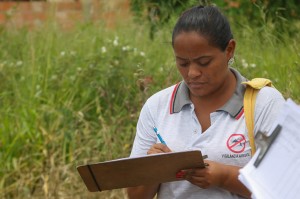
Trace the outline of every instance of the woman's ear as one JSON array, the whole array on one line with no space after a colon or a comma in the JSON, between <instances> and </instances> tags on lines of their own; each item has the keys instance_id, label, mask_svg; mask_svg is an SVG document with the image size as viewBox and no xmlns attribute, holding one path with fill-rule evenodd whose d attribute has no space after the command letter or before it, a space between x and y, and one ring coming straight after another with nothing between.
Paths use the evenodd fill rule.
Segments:
<instances>
[{"instance_id":1,"label":"woman's ear","mask_svg":"<svg viewBox=\"0 0 300 199\"><path fill-rule=\"evenodd\" d=\"M233 58L235 50L236 44L235 40L233 39L231 39L228 43L227 47L226 48L226 56L228 59L229 60L231 58Z\"/></svg>"}]
</instances>

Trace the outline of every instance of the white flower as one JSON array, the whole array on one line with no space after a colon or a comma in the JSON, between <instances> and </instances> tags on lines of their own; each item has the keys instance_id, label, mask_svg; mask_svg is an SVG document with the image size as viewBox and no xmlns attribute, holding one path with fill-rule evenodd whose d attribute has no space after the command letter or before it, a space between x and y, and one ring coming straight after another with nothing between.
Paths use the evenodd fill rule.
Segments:
<instances>
[{"instance_id":1,"label":"white flower","mask_svg":"<svg viewBox=\"0 0 300 199\"><path fill-rule=\"evenodd\" d=\"M242 61L242 65L244 68L248 68L249 65L244 58L243 60L242 58L241 63Z\"/></svg>"},{"instance_id":2,"label":"white flower","mask_svg":"<svg viewBox=\"0 0 300 199\"><path fill-rule=\"evenodd\" d=\"M145 53L141 51L140 54L140 56L145 57Z\"/></svg>"},{"instance_id":3,"label":"white flower","mask_svg":"<svg viewBox=\"0 0 300 199\"><path fill-rule=\"evenodd\" d=\"M103 53L106 53L107 51L106 47L104 45L101 49L102 54Z\"/></svg>"},{"instance_id":4,"label":"white flower","mask_svg":"<svg viewBox=\"0 0 300 199\"><path fill-rule=\"evenodd\" d=\"M117 65L119 65L119 61L118 60L114 60L114 64Z\"/></svg>"},{"instance_id":5,"label":"white flower","mask_svg":"<svg viewBox=\"0 0 300 199\"><path fill-rule=\"evenodd\" d=\"M79 72L83 70L82 69L81 67L77 67L77 71Z\"/></svg>"},{"instance_id":6,"label":"white flower","mask_svg":"<svg viewBox=\"0 0 300 199\"><path fill-rule=\"evenodd\" d=\"M248 63L242 63L242 65L244 68L248 68Z\"/></svg>"},{"instance_id":7,"label":"white flower","mask_svg":"<svg viewBox=\"0 0 300 199\"><path fill-rule=\"evenodd\" d=\"M128 51L129 50L128 46L123 46L122 49L122 51Z\"/></svg>"},{"instance_id":8,"label":"white flower","mask_svg":"<svg viewBox=\"0 0 300 199\"><path fill-rule=\"evenodd\" d=\"M130 46L126 45L128 46L123 46L122 49L122 51L126 51L130 50Z\"/></svg>"},{"instance_id":9,"label":"white flower","mask_svg":"<svg viewBox=\"0 0 300 199\"><path fill-rule=\"evenodd\" d=\"M113 40L113 45L116 46L118 46L118 37L115 37L114 42Z\"/></svg>"},{"instance_id":10,"label":"white flower","mask_svg":"<svg viewBox=\"0 0 300 199\"><path fill-rule=\"evenodd\" d=\"M76 80L76 76L72 75L74 76L70 76L70 80L72 81Z\"/></svg>"},{"instance_id":11,"label":"white flower","mask_svg":"<svg viewBox=\"0 0 300 199\"><path fill-rule=\"evenodd\" d=\"M253 69L254 67L255 69L256 65L255 63L251 63L250 65Z\"/></svg>"},{"instance_id":12,"label":"white flower","mask_svg":"<svg viewBox=\"0 0 300 199\"><path fill-rule=\"evenodd\" d=\"M20 66L24 63L21 61L17 61L16 64L16 66Z\"/></svg>"},{"instance_id":13,"label":"white flower","mask_svg":"<svg viewBox=\"0 0 300 199\"><path fill-rule=\"evenodd\" d=\"M60 56L65 56L66 52L65 54L65 51L62 51L60 54Z\"/></svg>"},{"instance_id":14,"label":"white flower","mask_svg":"<svg viewBox=\"0 0 300 199\"><path fill-rule=\"evenodd\" d=\"M51 80L56 80L57 79L57 75L52 75L51 78Z\"/></svg>"},{"instance_id":15,"label":"white flower","mask_svg":"<svg viewBox=\"0 0 300 199\"><path fill-rule=\"evenodd\" d=\"M84 118L84 115L82 111L78 111L77 114L81 120L82 119Z\"/></svg>"}]
</instances>

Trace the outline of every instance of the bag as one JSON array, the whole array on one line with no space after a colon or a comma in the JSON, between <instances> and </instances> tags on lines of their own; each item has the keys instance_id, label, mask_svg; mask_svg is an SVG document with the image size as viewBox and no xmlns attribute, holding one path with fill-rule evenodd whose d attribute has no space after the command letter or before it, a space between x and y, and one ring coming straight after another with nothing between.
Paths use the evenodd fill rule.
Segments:
<instances>
[{"instance_id":1,"label":"bag","mask_svg":"<svg viewBox=\"0 0 300 199\"><path fill-rule=\"evenodd\" d=\"M253 157L256 150L254 139L254 120L255 106L256 98L258 91L262 88L266 86L274 87L269 79L261 78L255 78L250 81L244 82L241 83L245 85L246 85L246 90L244 96L244 112L246 124L248 131L248 135L251 149L251 153Z\"/></svg>"}]
</instances>

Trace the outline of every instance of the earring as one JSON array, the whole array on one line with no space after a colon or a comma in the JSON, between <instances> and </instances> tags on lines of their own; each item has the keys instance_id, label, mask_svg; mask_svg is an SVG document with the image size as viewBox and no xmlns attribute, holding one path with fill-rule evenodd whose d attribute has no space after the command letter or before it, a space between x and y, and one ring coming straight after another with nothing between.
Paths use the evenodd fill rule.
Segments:
<instances>
[{"instance_id":1,"label":"earring","mask_svg":"<svg viewBox=\"0 0 300 199\"><path fill-rule=\"evenodd\" d=\"M232 66L234 62L234 58L232 57L231 57L228 62L228 66L231 67Z\"/></svg>"}]
</instances>

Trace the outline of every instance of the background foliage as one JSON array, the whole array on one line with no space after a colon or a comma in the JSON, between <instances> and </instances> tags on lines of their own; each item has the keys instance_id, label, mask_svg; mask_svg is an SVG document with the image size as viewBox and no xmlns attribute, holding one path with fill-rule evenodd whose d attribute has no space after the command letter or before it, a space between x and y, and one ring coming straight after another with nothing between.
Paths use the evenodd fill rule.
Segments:
<instances>
[{"instance_id":1,"label":"background foliage","mask_svg":"<svg viewBox=\"0 0 300 199\"><path fill-rule=\"evenodd\" d=\"M135 127L140 110L146 99L155 92L181 80L176 70L171 45L171 32L176 18L187 6L194 4L192 0L183 5L181 1L144 1L132 0L136 5L136 15L142 22L149 18L149 23L130 22L122 25L117 24L116 29L107 29L101 23L93 24L80 24L72 31L64 32L50 22L42 29L33 31L0 29L0 133L1 137L0 144L0 198L125 198L123 190L117 190L98 193L88 193L76 170L76 166L89 162L95 162L128 156L135 133ZM299 27L298 15L278 15L275 10L282 10L278 5L268 9L268 1L255 1L256 4L248 4L243 1L212 1L221 7L230 20L237 44L234 67L239 69L247 78L264 77L272 79L277 87L284 95L300 103L300 50L298 44L300 40L299 34L293 34ZM148 15L149 7L154 6L162 10L152 25ZM299 9L295 1L289 1L285 10ZM277 28L277 18L281 16L285 28ZM248 22L251 17L256 20Z\"/></svg>"},{"instance_id":2,"label":"background foliage","mask_svg":"<svg viewBox=\"0 0 300 199\"><path fill-rule=\"evenodd\" d=\"M280 33L282 31L287 31L291 34L296 34L298 29L288 25L292 21L299 20L300 16L300 5L298 0L292 0L288 1L284 0L253 0L249 1L239 0L168 0L164 1L156 0L131 0L131 11L135 14L136 20L142 23L148 22L150 26L150 38L153 38L156 31L161 27L165 25L170 21L174 20L185 10L195 5L216 5L222 8L222 9L227 16L233 19L239 19L241 16L251 24L263 28L266 23L272 24L273 28Z\"/></svg>"}]
</instances>

